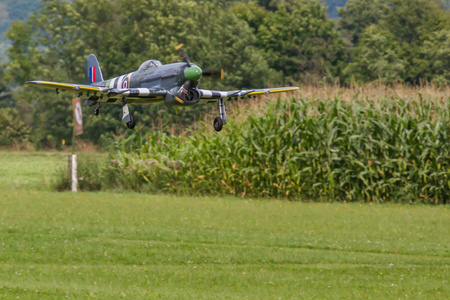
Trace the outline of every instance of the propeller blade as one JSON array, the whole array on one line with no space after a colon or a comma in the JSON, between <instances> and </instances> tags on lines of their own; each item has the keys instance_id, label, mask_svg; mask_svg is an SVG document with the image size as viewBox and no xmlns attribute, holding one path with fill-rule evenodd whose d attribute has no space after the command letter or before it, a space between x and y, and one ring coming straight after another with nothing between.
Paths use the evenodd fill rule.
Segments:
<instances>
[{"instance_id":1,"label":"propeller blade","mask_svg":"<svg viewBox=\"0 0 450 300\"><path fill-rule=\"evenodd\" d=\"M175 47L176 50L180 50L180 54L183 59L185 60L188 65L188 67L191 67L192 63L186 51L183 47L185 46L183 45L185 44L181 43L179 45Z\"/></svg>"},{"instance_id":2,"label":"propeller blade","mask_svg":"<svg viewBox=\"0 0 450 300\"><path fill-rule=\"evenodd\" d=\"M216 77L222 79L224 78L224 73L223 69L219 69L221 70L213 70L203 71L202 75L205 76Z\"/></svg>"}]
</instances>

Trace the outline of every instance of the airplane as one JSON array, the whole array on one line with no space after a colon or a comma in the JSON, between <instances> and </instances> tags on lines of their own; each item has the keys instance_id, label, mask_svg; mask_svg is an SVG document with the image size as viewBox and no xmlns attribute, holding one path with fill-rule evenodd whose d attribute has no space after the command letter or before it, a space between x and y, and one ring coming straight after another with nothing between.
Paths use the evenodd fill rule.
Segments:
<instances>
[{"instance_id":1,"label":"airplane","mask_svg":"<svg viewBox=\"0 0 450 300\"><path fill-rule=\"evenodd\" d=\"M78 93L78 97L83 98L90 107L96 105L94 112L95 116L99 114L101 104L117 104L122 105L122 120L130 130L136 126L136 119L130 112L128 104L144 104L164 102L171 107L183 107L214 102L218 102L219 116L214 119L213 126L218 133L227 122L226 118L225 101L249 96L294 91L300 89L296 87L289 87L243 90L219 91L197 88L203 75L208 76L220 74L223 79L223 69L219 72L203 72L199 66L192 63L182 44L176 46L185 62L172 63L163 65L160 61L152 59L145 61L136 71L109 79L104 80L97 58L93 53L88 56L85 65L85 84L64 83L47 81L26 81L27 85L51 89L55 90L57 94L68 91Z\"/></svg>"}]
</instances>

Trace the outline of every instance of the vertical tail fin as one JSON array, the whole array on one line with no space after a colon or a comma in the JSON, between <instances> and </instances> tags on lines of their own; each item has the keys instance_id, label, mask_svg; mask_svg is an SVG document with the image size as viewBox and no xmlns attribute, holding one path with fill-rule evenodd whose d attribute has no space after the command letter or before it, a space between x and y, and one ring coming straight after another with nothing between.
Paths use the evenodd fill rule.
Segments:
<instances>
[{"instance_id":1,"label":"vertical tail fin","mask_svg":"<svg viewBox=\"0 0 450 300\"><path fill-rule=\"evenodd\" d=\"M85 84L91 84L95 82L99 82L104 80L103 77L98 61L95 55L94 54L90 54L87 58L85 66Z\"/></svg>"}]
</instances>

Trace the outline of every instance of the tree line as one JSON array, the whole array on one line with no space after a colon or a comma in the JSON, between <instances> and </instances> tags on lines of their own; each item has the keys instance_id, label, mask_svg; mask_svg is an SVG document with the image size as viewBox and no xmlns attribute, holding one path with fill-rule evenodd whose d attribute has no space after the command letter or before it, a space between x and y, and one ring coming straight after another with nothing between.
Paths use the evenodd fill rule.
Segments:
<instances>
[{"instance_id":1,"label":"tree line","mask_svg":"<svg viewBox=\"0 0 450 300\"><path fill-rule=\"evenodd\" d=\"M450 18L443 2L438 0L349 0L338 12L341 17L335 21L328 18L324 4L318 0L296 0L222 1L138 0L133 2L121 0L76 1L43 0L42 7L26 21L15 20L6 33L12 44L7 51L9 62L2 67L0 89L0 106L12 106L20 112L22 123L31 127L33 143L43 146L58 146L61 140L71 136L71 109L67 102L70 97L59 97L48 92L21 87L25 81L42 79L66 82L83 82L84 60L88 54L95 53L99 60L105 77L112 77L136 69L142 61L153 58L169 63L181 60L173 48L182 41L186 45L191 59L205 70L223 68L226 75L222 81L207 78L201 79L204 88L251 88L278 84L338 82L344 84L380 81L388 84L398 82L413 84L426 81L445 86L450 79ZM179 116L161 106L136 107L138 117L146 124L189 124L201 108L184 109ZM116 121L121 109L111 108L100 118L87 117L84 138L97 143L103 139L110 140L107 133L120 131L120 124Z\"/></svg>"}]
</instances>

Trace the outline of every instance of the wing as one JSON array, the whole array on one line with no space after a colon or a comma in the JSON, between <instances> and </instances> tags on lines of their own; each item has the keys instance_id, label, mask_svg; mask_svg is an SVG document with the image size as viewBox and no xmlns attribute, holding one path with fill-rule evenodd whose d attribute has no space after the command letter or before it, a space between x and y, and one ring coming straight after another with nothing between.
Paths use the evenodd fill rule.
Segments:
<instances>
[{"instance_id":1,"label":"wing","mask_svg":"<svg viewBox=\"0 0 450 300\"><path fill-rule=\"evenodd\" d=\"M216 100L221 98L224 99L230 99L248 96L277 93L284 92L294 91L299 89L299 87L281 87L279 88L271 88L261 89L245 90L223 91L219 91L200 89L201 97L200 101L204 103L216 101Z\"/></svg>"},{"instance_id":2,"label":"wing","mask_svg":"<svg viewBox=\"0 0 450 300\"><path fill-rule=\"evenodd\" d=\"M56 93L70 91L77 92L80 96L84 96L89 99L95 100L99 102L104 102L113 103L121 101L122 97L126 96L130 100L129 103L146 103L145 99L152 99L159 98L163 99L169 91L162 89L134 88L126 89L109 88L90 85L53 82L47 81L27 81L27 85L39 87L56 90Z\"/></svg>"},{"instance_id":3,"label":"wing","mask_svg":"<svg viewBox=\"0 0 450 300\"><path fill-rule=\"evenodd\" d=\"M25 83L27 85L39 87L56 90L59 94L59 92L72 91L78 92L83 91L88 91L101 92L104 90L109 90L106 88L98 87L90 85L78 84L64 83L45 81L29 81Z\"/></svg>"}]
</instances>

